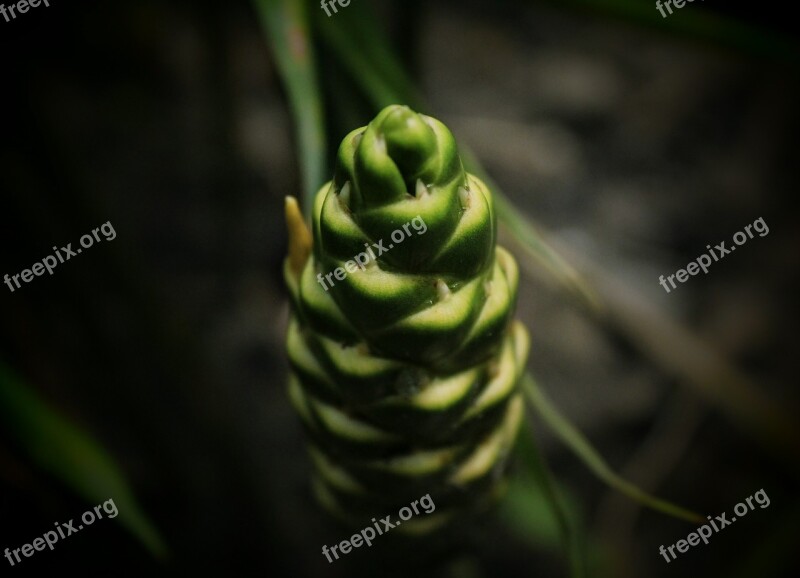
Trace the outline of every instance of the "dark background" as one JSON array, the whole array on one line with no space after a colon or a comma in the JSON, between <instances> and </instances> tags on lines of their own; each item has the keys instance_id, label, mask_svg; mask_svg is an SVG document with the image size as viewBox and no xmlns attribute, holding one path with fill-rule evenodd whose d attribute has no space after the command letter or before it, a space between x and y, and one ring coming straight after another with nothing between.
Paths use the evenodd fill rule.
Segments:
<instances>
[{"instance_id":1,"label":"dark background","mask_svg":"<svg viewBox=\"0 0 800 578\"><path fill-rule=\"evenodd\" d=\"M310 500L302 432L284 394L287 370L283 342L288 312L281 270L286 248L282 197L299 192L298 167L286 98L252 6L246 3L52 1L0 26L2 88L0 169L2 272L13 275L109 220L118 233L12 293L0 285L0 358L49 403L87 431L114 457L173 554L159 563L115 521L105 520L10 569L0 558L3 577L75 570L86 575L372 576L390 574L391 538L329 566L319 551L349 535L327 521ZM788 53L731 48L606 13L553 3L440 2L378 3L386 29L396 40L437 116L471 147L520 208L548 227L556 244L639 292L725 353L768 395L797 416L797 245L798 66ZM797 571L797 474L788 461L642 356L613 328L594 322L538 279L523 279L518 315L533 332L531 365L542 385L617 470L659 495L709 514L732 511L735 504L763 487L772 502L667 565L656 550L688 535L687 524L641 509L607 489L537 422L536 426L556 477L576 498L606 574L613 576L790 576ZM92 507L43 470L5 432L0 440L0 548L17 548ZM447 576L566 576L565 561L493 518L471 531L472 546L447 571ZM656 282L762 216L770 231L667 295ZM675 11L705 10L745 19L771 35L795 33L796 24L781 5L705 1ZM330 104L332 143L352 128Z\"/></svg>"}]
</instances>

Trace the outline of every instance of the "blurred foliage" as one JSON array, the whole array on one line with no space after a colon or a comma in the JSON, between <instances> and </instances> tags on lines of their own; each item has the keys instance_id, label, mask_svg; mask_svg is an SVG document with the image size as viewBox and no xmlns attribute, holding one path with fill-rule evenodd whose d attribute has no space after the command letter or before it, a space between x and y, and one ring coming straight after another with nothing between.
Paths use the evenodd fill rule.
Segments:
<instances>
[{"instance_id":1,"label":"blurred foliage","mask_svg":"<svg viewBox=\"0 0 800 578\"><path fill-rule=\"evenodd\" d=\"M680 17L663 17L653 4L628 0L559 0L556 4L583 10L590 10L605 16L615 17L654 27L669 33L695 39L715 45L737 49L751 54L789 62L795 65L800 64L800 48L796 39L764 29L750 22L719 13L701 5L692 5L690 10L673 9L676 11L681 10Z\"/></svg>"},{"instance_id":2,"label":"blurred foliage","mask_svg":"<svg viewBox=\"0 0 800 578\"><path fill-rule=\"evenodd\" d=\"M158 558L167 556L167 549L158 531L138 505L131 489L120 469L102 447L87 434L47 405L26 385L19 380L4 363L0 361L0 422L11 438L41 470L53 476L92 505L113 499L119 512L118 516L123 526L145 546L149 552Z\"/></svg>"},{"instance_id":3,"label":"blurred foliage","mask_svg":"<svg viewBox=\"0 0 800 578\"><path fill-rule=\"evenodd\" d=\"M306 6L303 2L276 1L257 2L256 6L274 57L288 93L292 116L296 126L298 155L303 161L300 166L304 198L310 199L325 179L325 126L319 92L314 46L310 39ZM310 203L306 201L304 210L309 211Z\"/></svg>"}]
</instances>

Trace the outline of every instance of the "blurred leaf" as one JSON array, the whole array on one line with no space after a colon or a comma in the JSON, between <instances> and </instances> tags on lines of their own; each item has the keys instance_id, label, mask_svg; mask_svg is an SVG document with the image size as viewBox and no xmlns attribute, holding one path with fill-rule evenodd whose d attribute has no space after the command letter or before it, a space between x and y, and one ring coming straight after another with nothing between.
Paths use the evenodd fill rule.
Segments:
<instances>
[{"instance_id":1,"label":"blurred leaf","mask_svg":"<svg viewBox=\"0 0 800 578\"><path fill-rule=\"evenodd\" d=\"M671 516L691 522L701 524L707 520L701 515L648 494L615 473L585 437L557 409L538 386L530 374L526 373L522 379L523 390L531 406L553 431L584 463L596 476L610 486L643 505Z\"/></svg>"},{"instance_id":2,"label":"blurred leaf","mask_svg":"<svg viewBox=\"0 0 800 578\"><path fill-rule=\"evenodd\" d=\"M773 31L769 31L751 23L717 13L700 5L687 5L682 9L672 9L675 14L662 16L653 3L639 2L632 0L560 0L556 3L561 9L565 6L587 9L649 25L674 33L776 59L790 62L796 65L800 63L800 48L796 39Z\"/></svg>"},{"instance_id":3,"label":"blurred leaf","mask_svg":"<svg viewBox=\"0 0 800 578\"><path fill-rule=\"evenodd\" d=\"M288 96L289 105L296 128L298 154L302 179L304 213L309 217L314 195L327 178L325 164L326 155L325 142L325 126L313 46L310 36L305 3L301 0L253 0Z\"/></svg>"},{"instance_id":4,"label":"blurred leaf","mask_svg":"<svg viewBox=\"0 0 800 578\"><path fill-rule=\"evenodd\" d=\"M412 81L405 72L385 37L381 32L382 28L366 2L359 5L352 5L332 18L327 18L321 10L316 10L317 16L313 18L313 23L325 41L333 50L344 67L376 108L378 110L392 104L405 104L417 109L423 108L423 101ZM315 2L311 2L311 6L316 6Z\"/></svg>"},{"instance_id":5,"label":"blurred leaf","mask_svg":"<svg viewBox=\"0 0 800 578\"><path fill-rule=\"evenodd\" d=\"M4 363L0 362L0 422L11 438L30 458L35 465L62 482L80 496L93 505L112 499L117 507L119 520L153 555L160 558L167 555L167 549L155 527L140 509L127 482L111 457L88 435L49 407L28 387L19 380Z\"/></svg>"},{"instance_id":6,"label":"blurred leaf","mask_svg":"<svg viewBox=\"0 0 800 578\"><path fill-rule=\"evenodd\" d=\"M710 344L684 325L669 316L638 292L597 263L586 261L578 267L588 277L600 296L606 313L602 320L627 337L631 345L662 368L664 372L682 385L690 386L693 392L729 417L732 422L761 442L766 452L781 460L791 474L800 478L800 464L796 458L800 453L800 425L786 407L770 397L766 391L732 364Z\"/></svg>"},{"instance_id":7,"label":"blurred leaf","mask_svg":"<svg viewBox=\"0 0 800 578\"><path fill-rule=\"evenodd\" d=\"M576 501L557 485L548 466L535 441L534 432L528 420L523 423L515 450L522 471L510 480L508 491L500 506L500 513L510 529L522 539L534 546L554 550L561 546L571 566L572 578L578 578L586 575L584 537L580 531L579 507Z\"/></svg>"},{"instance_id":8,"label":"blurred leaf","mask_svg":"<svg viewBox=\"0 0 800 578\"><path fill-rule=\"evenodd\" d=\"M508 490L499 506L499 512L506 524L522 540L536 548L542 548L556 552L562 544L563 539L559 522L553 512L553 506L529 475L513 475L509 482Z\"/></svg>"}]
</instances>

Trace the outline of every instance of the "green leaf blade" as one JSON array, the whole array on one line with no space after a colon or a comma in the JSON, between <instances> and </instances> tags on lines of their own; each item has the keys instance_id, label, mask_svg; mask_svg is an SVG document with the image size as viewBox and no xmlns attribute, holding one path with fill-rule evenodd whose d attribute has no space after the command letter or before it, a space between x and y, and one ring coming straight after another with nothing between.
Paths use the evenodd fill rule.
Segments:
<instances>
[{"instance_id":1,"label":"green leaf blade","mask_svg":"<svg viewBox=\"0 0 800 578\"><path fill-rule=\"evenodd\" d=\"M41 400L35 393L18 379L4 363L0 362L0 418L9 435L30 458L34 465L60 481L89 503L96 504L112 499L117 507L121 524L156 558L167 557L168 550L157 529L140 508L120 469L106 451L86 433L71 423Z\"/></svg>"}]
</instances>

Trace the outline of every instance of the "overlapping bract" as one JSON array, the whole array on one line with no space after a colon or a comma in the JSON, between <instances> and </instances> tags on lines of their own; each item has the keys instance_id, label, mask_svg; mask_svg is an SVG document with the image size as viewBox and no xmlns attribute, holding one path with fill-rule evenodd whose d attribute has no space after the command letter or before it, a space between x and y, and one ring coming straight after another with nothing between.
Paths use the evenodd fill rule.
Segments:
<instances>
[{"instance_id":1,"label":"overlapping bract","mask_svg":"<svg viewBox=\"0 0 800 578\"><path fill-rule=\"evenodd\" d=\"M290 398L309 434L317 495L328 508L340 516L359 522L429 493L438 505L435 515L412 518L402 529L423 531L442 523L463 506L478 504L495 493L524 410L516 385L527 359L528 335L522 324L512 321L519 273L512 255L496 245L496 222L490 193L480 180L464 171L451 133L441 122L398 105L385 108L370 124L347 135L340 146L334 178L318 192L313 210L313 251L297 275L286 265L286 278L294 305L288 336L288 349L292 370L289 387ZM364 267L353 269L352 261L376 243L387 249ZM326 284L324 276L338 269L348 275ZM426 226L413 231L406 225L415 219Z\"/></svg>"}]
</instances>

